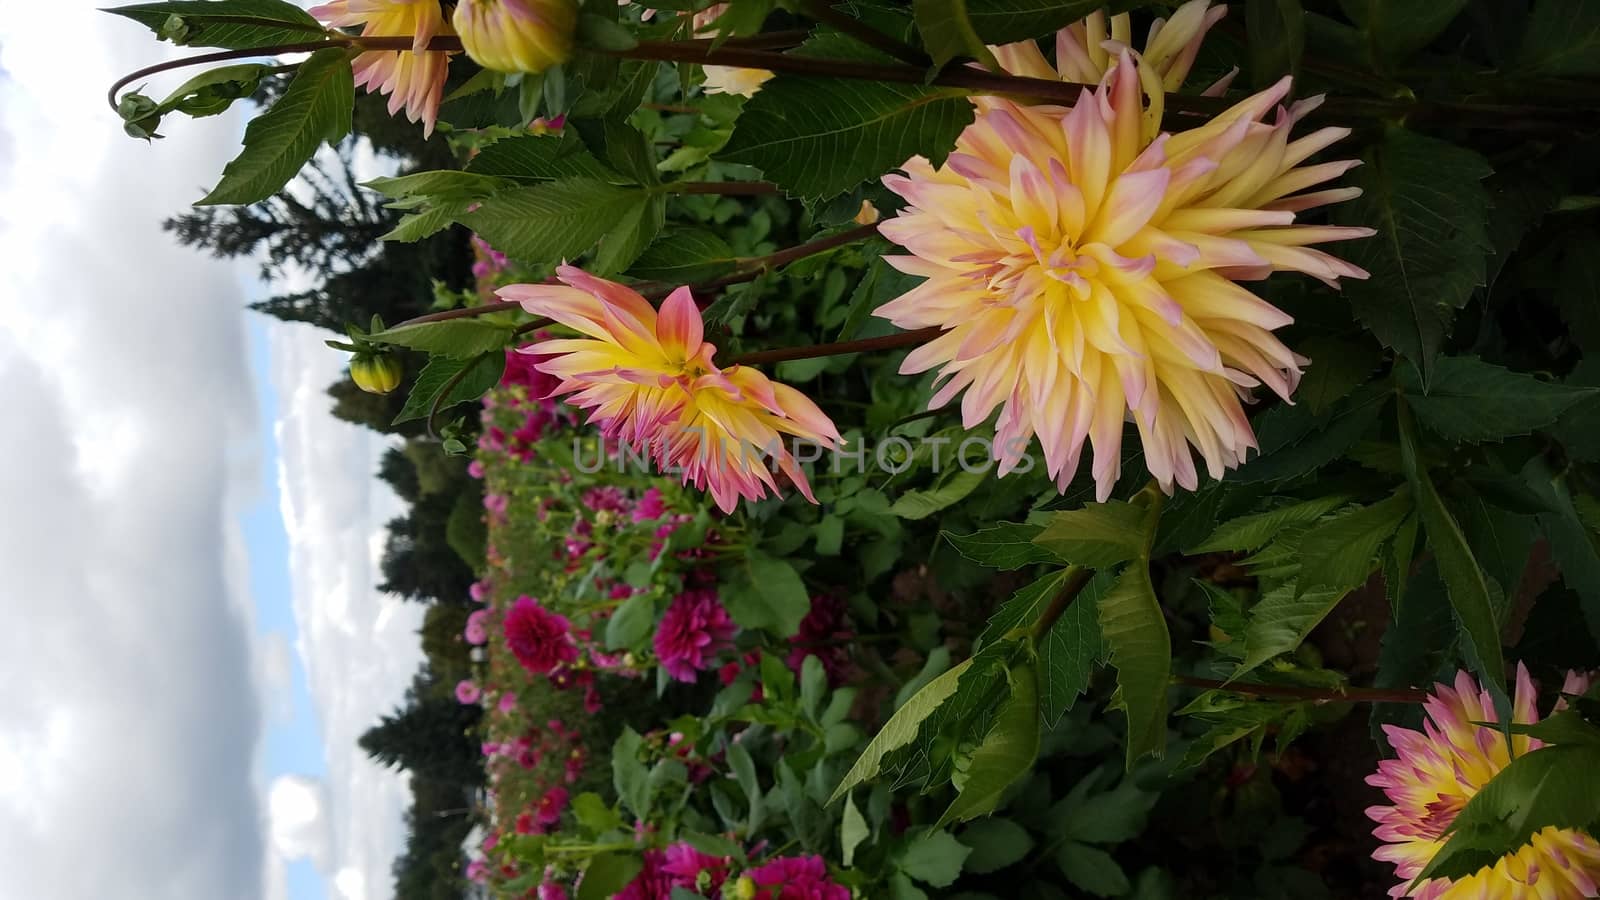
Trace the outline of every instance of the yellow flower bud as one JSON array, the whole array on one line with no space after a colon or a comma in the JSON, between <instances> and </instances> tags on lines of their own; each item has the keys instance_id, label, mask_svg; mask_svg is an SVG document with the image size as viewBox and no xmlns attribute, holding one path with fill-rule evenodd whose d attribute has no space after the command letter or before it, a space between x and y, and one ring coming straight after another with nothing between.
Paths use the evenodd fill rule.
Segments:
<instances>
[{"instance_id":1,"label":"yellow flower bud","mask_svg":"<svg viewBox=\"0 0 1600 900\"><path fill-rule=\"evenodd\" d=\"M361 353L357 355L351 362L350 370L352 379L358 387L367 392L377 394L388 394L397 388L401 380L403 372L401 361L392 355L384 354Z\"/></svg>"},{"instance_id":2,"label":"yellow flower bud","mask_svg":"<svg viewBox=\"0 0 1600 900\"><path fill-rule=\"evenodd\" d=\"M454 12L453 23L468 56L485 68L503 72L541 72L566 60L571 53L578 12L577 0L462 0Z\"/></svg>"},{"instance_id":3,"label":"yellow flower bud","mask_svg":"<svg viewBox=\"0 0 1600 900\"><path fill-rule=\"evenodd\" d=\"M743 876L738 879L733 892L734 896L738 900L753 900L757 895L757 887L753 880L747 876Z\"/></svg>"}]
</instances>

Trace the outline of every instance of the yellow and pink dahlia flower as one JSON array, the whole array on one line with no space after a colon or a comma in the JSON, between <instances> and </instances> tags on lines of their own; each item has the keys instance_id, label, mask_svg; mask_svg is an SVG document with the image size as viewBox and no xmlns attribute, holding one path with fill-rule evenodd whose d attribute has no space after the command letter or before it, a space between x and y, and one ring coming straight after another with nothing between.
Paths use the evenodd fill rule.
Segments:
<instances>
[{"instance_id":1,"label":"yellow and pink dahlia flower","mask_svg":"<svg viewBox=\"0 0 1600 900\"><path fill-rule=\"evenodd\" d=\"M883 182L909 204L879 230L910 253L885 260L925 282L874 311L903 329L941 327L943 334L909 354L900 371L909 375L942 366L932 409L960 396L964 427L975 428L999 408L994 449L1002 474L1017 466L1035 435L1042 445L1048 472L1063 489L1074 476L1085 440L1091 444L1098 499L1106 499L1119 475L1123 420L1130 417L1140 434L1147 466L1164 489L1198 486L1191 444L1214 479L1240 464L1257 442L1240 402L1262 383L1288 401L1308 360L1293 353L1271 333L1292 318L1237 284L1279 271L1301 271L1334 285L1340 277L1366 278L1365 271L1307 245L1371 235L1371 229L1294 224L1297 212L1359 195L1356 188L1302 192L1347 172L1357 161L1300 165L1349 131L1328 127L1291 141L1290 130L1319 100L1280 105L1291 87L1287 78L1193 129L1146 138L1140 74L1127 50L1097 89L1087 89L1071 109L987 98L942 167L917 156Z\"/></svg>"},{"instance_id":2,"label":"yellow and pink dahlia flower","mask_svg":"<svg viewBox=\"0 0 1600 900\"><path fill-rule=\"evenodd\" d=\"M1392 863L1401 882L1388 893L1393 897L1413 897L1422 900L1572 900L1595 896L1600 886L1600 843L1582 831L1549 827L1533 834L1525 845L1461 880L1428 879L1411 890L1411 883L1446 842L1444 833L1469 800L1516 757L1540 748L1543 742L1525 735L1513 735L1509 746L1498 729L1477 724L1497 722L1493 701L1466 672L1460 672L1453 687L1439 684L1425 703L1426 719L1420 732L1389 725L1383 728L1398 757L1380 762L1378 770L1366 782L1383 790L1391 805L1370 807L1366 812L1379 825L1373 832L1385 844L1373 853L1375 859ZM1539 720L1534 687L1525 668L1518 665L1512 722L1529 725ZM1569 672L1562 693L1583 694L1588 680Z\"/></svg>"},{"instance_id":3,"label":"yellow and pink dahlia flower","mask_svg":"<svg viewBox=\"0 0 1600 900\"><path fill-rule=\"evenodd\" d=\"M462 0L454 12L453 21L468 56L485 68L508 73L526 72L539 73L566 60L571 53L578 14L578 0Z\"/></svg>"},{"instance_id":4,"label":"yellow and pink dahlia flower","mask_svg":"<svg viewBox=\"0 0 1600 900\"><path fill-rule=\"evenodd\" d=\"M366 51L357 56L354 62L355 82L367 90L389 95L388 111L392 116L404 108L409 121L423 123L425 135L431 135L436 123L447 75L448 53L425 50L434 36L454 34L437 0L332 0L308 10L315 18L337 27L362 27L362 37L414 37L413 51Z\"/></svg>"},{"instance_id":5,"label":"yellow and pink dahlia flower","mask_svg":"<svg viewBox=\"0 0 1600 900\"><path fill-rule=\"evenodd\" d=\"M1036 42L1024 41L990 48L1003 69L1014 75L1097 85L1116 64L1122 51L1133 49L1131 19L1126 13L1108 17L1100 10L1085 19L1060 30L1055 37L1055 65L1044 56ZM1137 53L1138 62L1156 79L1145 87L1155 93L1178 90L1189 73L1207 31L1227 14L1227 6L1209 7L1209 0L1190 0L1175 11L1170 19L1156 18L1149 29L1143 50ZM1233 75L1207 91L1220 92Z\"/></svg>"},{"instance_id":6,"label":"yellow and pink dahlia flower","mask_svg":"<svg viewBox=\"0 0 1600 900\"><path fill-rule=\"evenodd\" d=\"M760 90L762 85L773 77L774 73L765 69L711 65L704 65L703 91L707 94L730 94L751 97ZM719 35L714 23L728 10L729 4L720 2L695 14L693 20L696 36L704 38L714 37Z\"/></svg>"},{"instance_id":7,"label":"yellow and pink dahlia flower","mask_svg":"<svg viewBox=\"0 0 1600 900\"><path fill-rule=\"evenodd\" d=\"M590 421L599 423L605 436L649 455L663 471L681 472L684 483L709 491L723 512L731 512L740 497L753 500L781 493L766 460L769 456L807 499L815 501L803 470L784 440L786 436L835 450L842 442L833 422L805 395L746 366L719 367L714 361L716 347L704 340L703 319L687 286L671 292L658 311L635 291L568 266L558 268L559 285L511 285L497 292L501 298L518 302L531 314L548 317L579 332L584 337L547 340L522 348L522 352L548 358L536 367L562 380L551 396L567 395L567 403L590 411Z\"/></svg>"}]
</instances>

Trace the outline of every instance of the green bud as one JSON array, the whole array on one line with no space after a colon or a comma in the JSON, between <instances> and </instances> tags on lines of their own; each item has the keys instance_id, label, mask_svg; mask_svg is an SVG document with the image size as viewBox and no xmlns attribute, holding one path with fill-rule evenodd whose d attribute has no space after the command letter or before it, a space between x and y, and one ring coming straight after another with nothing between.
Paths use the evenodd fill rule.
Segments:
<instances>
[{"instance_id":1,"label":"green bud","mask_svg":"<svg viewBox=\"0 0 1600 900\"><path fill-rule=\"evenodd\" d=\"M388 394L397 388L403 375L403 367L399 359L389 354L361 353L353 358L350 368L352 378L362 390L376 394Z\"/></svg>"}]
</instances>

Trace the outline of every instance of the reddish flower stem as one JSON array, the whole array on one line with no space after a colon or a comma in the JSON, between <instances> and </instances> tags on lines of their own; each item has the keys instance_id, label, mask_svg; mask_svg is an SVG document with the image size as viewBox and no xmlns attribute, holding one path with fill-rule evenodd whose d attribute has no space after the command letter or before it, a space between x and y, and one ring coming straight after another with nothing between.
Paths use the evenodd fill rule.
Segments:
<instances>
[{"instance_id":1,"label":"reddish flower stem","mask_svg":"<svg viewBox=\"0 0 1600 900\"><path fill-rule=\"evenodd\" d=\"M726 360L726 365L755 365L854 353L896 349L919 345L938 336L944 330L936 325L927 328L880 337L841 342L795 347L787 347L736 355Z\"/></svg>"}]
</instances>

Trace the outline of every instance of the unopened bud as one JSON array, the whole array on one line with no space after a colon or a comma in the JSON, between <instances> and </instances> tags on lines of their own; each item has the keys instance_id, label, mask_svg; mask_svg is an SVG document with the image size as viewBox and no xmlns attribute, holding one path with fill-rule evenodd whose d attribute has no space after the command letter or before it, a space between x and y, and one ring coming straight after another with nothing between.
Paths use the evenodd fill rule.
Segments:
<instances>
[{"instance_id":1,"label":"unopened bud","mask_svg":"<svg viewBox=\"0 0 1600 900\"><path fill-rule=\"evenodd\" d=\"M571 53L578 15L578 3L574 0L461 0L454 13L453 24L469 57L484 68L509 73L525 72L539 73L566 60Z\"/></svg>"},{"instance_id":2,"label":"unopened bud","mask_svg":"<svg viewBox=\"0 0 1600 900\"><path fill-rule=\"evenodd\" d=\"M754 900L757 895L757 887L753 880L747 876L741 876L735 884L733 894L737 900Z\"/></svg>"},{"instance_id":3,"label":"unopened bud","mask_svg":"<svg viewBox=\"0 0 1600 900\"><path fill-rule=\"evenodd\" d=\"M397 388L402 378L403 368L400 360L389 354L362 353L357 355L351 362L350 370L352 379L358 387L367 392L375 394L388 394Z\"/></svg>"}]
</instances>

